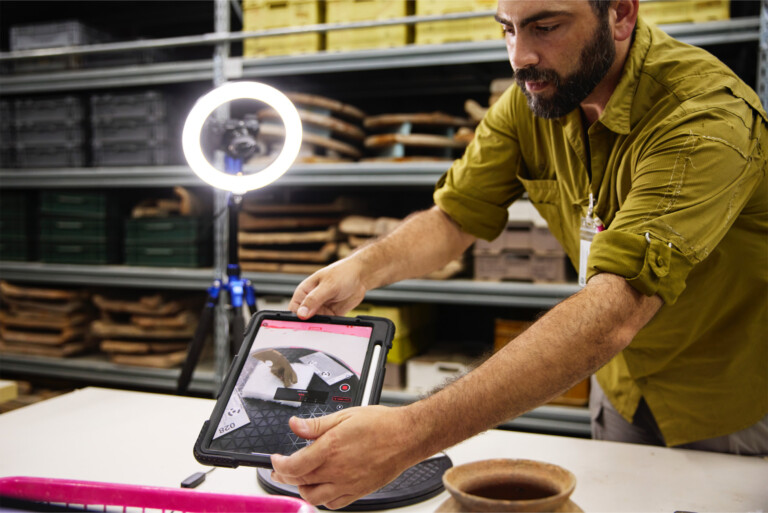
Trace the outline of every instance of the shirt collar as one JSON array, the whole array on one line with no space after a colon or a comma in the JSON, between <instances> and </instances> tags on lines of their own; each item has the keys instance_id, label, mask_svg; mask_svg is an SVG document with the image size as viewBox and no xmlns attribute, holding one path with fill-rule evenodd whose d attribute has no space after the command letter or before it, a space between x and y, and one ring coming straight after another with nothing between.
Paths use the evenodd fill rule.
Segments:
<instances>
[{"instance_id":1,"label":"shirt collar","mask_svg":"<svg viewBox=\"0 0 768 513\"><path fill-rule=\"evenodd\" d=\"M630 48L619 83L610 98L599 120L608 129L619 134L629 134L631 129L631 111L643 65L651 43L651 35L650 28L642 19L638 17L634 35L634 40Z\"/></svg>"}]
</instances>

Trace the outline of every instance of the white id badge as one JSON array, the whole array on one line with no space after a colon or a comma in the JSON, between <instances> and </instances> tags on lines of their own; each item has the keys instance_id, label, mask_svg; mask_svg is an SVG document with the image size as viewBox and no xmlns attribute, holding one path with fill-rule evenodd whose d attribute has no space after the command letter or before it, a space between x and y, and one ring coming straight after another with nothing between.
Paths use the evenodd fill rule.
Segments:
<instances>
[{"instance_id":1,"label":"white id badge","mask_svg":"<svg viewBox=\"0 0 768 513\"><path fill-rule=\"evenodd\" d=\"M594 198L590 192L590 201L587 215L581 218L580 235L580 245L579 268L578 282L581 287L586 286L587 265L588 257L590 252L591 244L596 234L604 230L604 225L598 217L593 215L594 203Z\"/></svg>"}]
</instances>

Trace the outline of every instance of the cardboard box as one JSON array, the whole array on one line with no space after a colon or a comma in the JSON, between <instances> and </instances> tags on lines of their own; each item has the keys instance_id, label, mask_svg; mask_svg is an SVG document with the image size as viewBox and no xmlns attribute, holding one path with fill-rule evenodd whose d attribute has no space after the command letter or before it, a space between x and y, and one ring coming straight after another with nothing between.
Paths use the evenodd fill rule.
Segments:
<instances>
[{"instance_id":1,"label":"cardboard box","mask_svg":"<svg viewBox=\"0 0 768 513\"><path fill-rule=\"evenodd\" d=\"M396 306L389 306L375 305L368 303L362 303L346 315L351 317L365 315L388 318L395 324L395 335L392 349L388 352L387 363L401 364L420 352L431 340L431 325L433 316L431 305L419 304Z\"/></svg>"},{"instance_id":2,"label":"cardboard box","mask_svg":"<svg viewBox=\"0 0 768 513\"><path fill-rule=\"evenodd\" d=\"M243 31L254 31L319 24L324 22L322 4L321 0L243 0ZM324 38L322 33L313 33L263 37L243 40L243 57L299 54L316 52L324 48Z\"/></svg>"},{"instance_id":3,"label":"cardboard box","mask_svg":"<svg viewBox=\"0 0 768 513\"><path fill-rule=\"evenodd\" d=\"M438 44L454 42L490 40L503 38L503 32L500 25L490 15L486 17L453 20L417 23L415 27L415 34L414 43L419 44ZM459 12L492 11L496 9L497 0L416 0L416 15L436 15Z\"/></svg>"},{"instance_id":4,"label":"cardboard box","mask_svg":"<svg viewBox=\"0 0 768 513\"><path fill-rule=\"evenodd\" d=\"M720 20L726 20L730 18L730 0L678 0L674 1L664 0L640 0L639 15L647 21L658 25L663 24L713 21Z\"/></svg>"},{"instance_id":5,"label":"cardboard box","mask_svg":"<svg viewBox=\"0 0 768 513\"><path fill-rule=\"evenodd\" d=\"M406 372L406 388L409 393L422 395L430 392L437 387L468 372L474 359L465 355L441 353L430 353L425 355L415 357L408 360Z\"/></svg>"},{"instance_id":6,"label":"cardboard box","mask_svg":"<svg viewBox=\"0 0 768 513\"><path fill-rule=\"evenodd\" d=\"M412 29L406 24L388 26L329 31L326 36L326 50L331 51L348 51L364 49L396 47L403 46L409 43L412 38ZM405 0L326 0L326 23L344 23L364 21L393 19L406 16L411 13L410 9L411 3Z\"/></svg>"}]
</instances>

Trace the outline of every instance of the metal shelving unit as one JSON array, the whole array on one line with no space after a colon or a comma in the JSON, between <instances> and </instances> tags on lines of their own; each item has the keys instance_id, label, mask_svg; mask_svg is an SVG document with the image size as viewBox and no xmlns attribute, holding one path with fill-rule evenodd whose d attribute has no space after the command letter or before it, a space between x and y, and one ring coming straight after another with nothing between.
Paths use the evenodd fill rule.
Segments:
<instances>
[{"instance_id":1,"label":"metal shelving unit","mask_svg":"<svg viewBox=\"0 0 768 513\"><path fill-rule=\"evenodd\" d=\"M259 59L230 57L225 67L227 78L231 79L271 77L293 75L480 63L487 62L505 62L508 58L503 40L432 45L411 45L395 48L346 52L321 52L305 55L268 57ZM202 61L159 63L108 69L96 69L43 73L0 77L0 94L36 93L99 88L113 88L191 82L211 82L215 75L210 59ZM0 53L0 62L40 56L46 57L67 54L95 53L106 50L115 51L161 48L177 45L210 45L266 35L300 33L315 30L328 30L333 25L318 25L301 29L272 30L260 32L216 33L135 43L116 43L55 50ZM691 24L674 24L662 26L666 32L684 42L695 45L739 43L759 40L760 17L743 17L729 20ZM430 17L408 17L388 23L383 22L366 24L371 26L431 19ZM357 26L361 24L349 24L344 26Z\"/></svg>"},{"instance_id":2,"label":"metal shelving unit","mask_svg":"<svg viewBox=\"0 0 768 513\"><path fill-rule=\"evenodd\" d=\"M106 69L89 69L18 75L0 75L0 95L29 94L95 89L210 82L221 79L222 68L226 79L253 79L312 74L502 62L508 61L504 41L495 41L416 46L339 53L321 52L316 54L256 59L228 57L214 66L211 59L138 65ZM368 300L541 308L548 308L577 291L577 285L535 285L523 283L492 283L463 280L409 280L368 293ZM214 269L160 269L122 266L88 266L1 262L0 278L16 281L61 284L180 289L204 291L214 277ZM204 184L185 166L0 170L0 188L140 187L200 186ZM431 187L447 167L446 163L431 162L402 164L369 163L297 165L276 184L283 186L376 186ZM12 372L116 385L141 386L173 392L178 371L124 367L91 357L56 359L26 356L0 355L0 368ZM219 46L251 37L423 21L440 18L412 17L384 22L370 22L340 26L327 25L249 33L220 31L196 36L34 51L0 53L0 64L26 58L188 46ZM671 35L692 45L753 42L760 40L760 16L706 23L669 25L662 27ZM589 436L589 418L585 408L543 406L502 426L510 428ZM291 295L301 276L264 273L245 273L254 283L259 294ZM217 388L217 371L203 369L196 373L190 389L208 394ZM382 399L386 404L403 404L417 399L409 393L384 392ZM494 15L487 12L448 16L458 18ZM767 15L764 0L762 19ZM761 63L766 57L761 50Z\"/></svg>"}]
</instances>

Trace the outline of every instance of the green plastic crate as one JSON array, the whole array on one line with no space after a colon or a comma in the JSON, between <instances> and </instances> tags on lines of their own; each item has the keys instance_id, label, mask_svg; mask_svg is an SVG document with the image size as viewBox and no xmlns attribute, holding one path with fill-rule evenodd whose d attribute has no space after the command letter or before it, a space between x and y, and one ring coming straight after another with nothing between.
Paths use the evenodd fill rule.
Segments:
<instances>
[{"instance_id":1,"label":"green plastic crate","mask_svg":"<svg viewBox=\"0 0 768 513\"><path fill-rule=\"evenodd\" d=\"M212 240L212 232L209 224L200 218L194 217L170 217L166 218L130 218L125 221L125 239L127 245L139 245L159 243L163 244L194 243L204 240Z\"/></svg>"},{"instance_id":2,"label":"green plastic crate","mask_svg":"<svg viewBox=\"0 0 768 513\"><path fill-rule=\"evenodd\" d=\"M119 240L120 236L119 229L120 225L116 218L99 218L51 216L43 216L40 220L40 226L39 230L40 240L55 242L84 243L97 243L115 245Z\"/></svg>"},{"instance_id":3,"label":"green plastic crate","mask_svg":"<svg viewBox=\"0 0 768 513\"><path fill-rule=\"evenodd\" d=\"M206 267L211 265L211 246L207 244L185 245L127 245L125 249L125 264L130 265L160 267Z\"/></svg>"},{"instance_id":4,"label":"green plastic crate","mask_svg":"<svg viewBox=\"0 0 768 513\"><path fill-rule=\"evenodd\" d=\"M77 217L103 218L119 216L120 210L116 197L106 193L86 191L56 191L46 190L41 192L40 211L42 215L59 215Z\"/></svg>"},{"instance_id":5,"label":"green plastic crate","mask_svg":"<svg viewBox=\"0 0 768 513\"><path fill-rule=\"evenodd\" d=\"M119 259L119 251L117 247L105 244L52 242L48 241L41 241L40 246L40 260L44 262L51 263L97 264L96 265L117 263Z\"/></svg>"}]
</instances>

